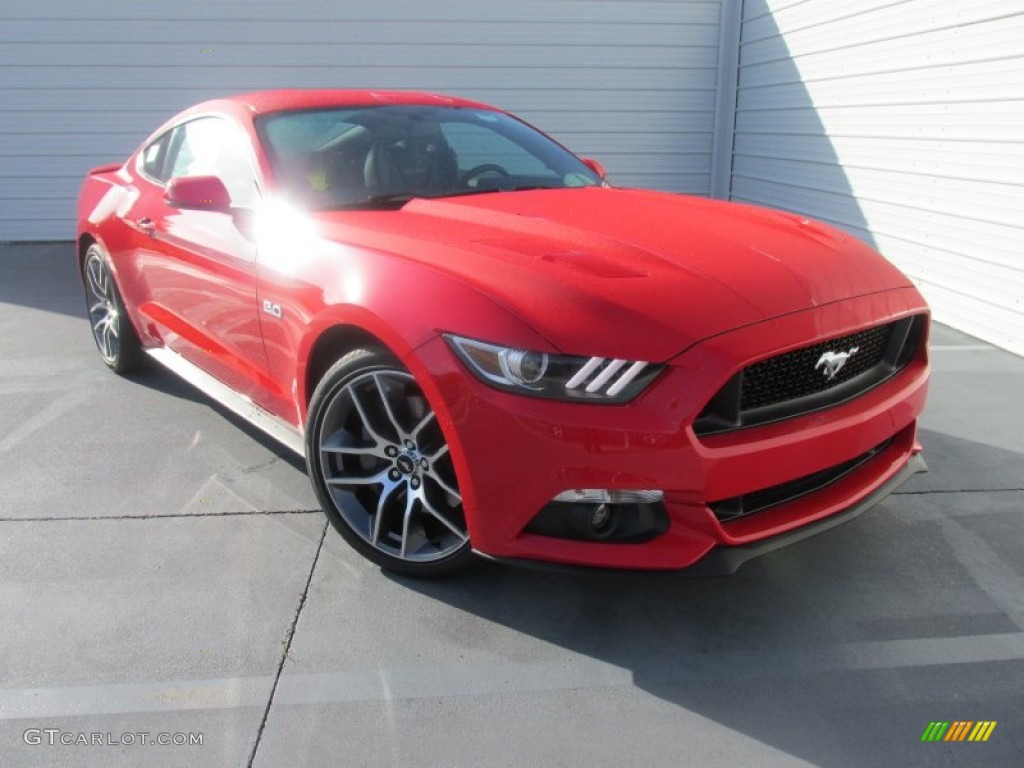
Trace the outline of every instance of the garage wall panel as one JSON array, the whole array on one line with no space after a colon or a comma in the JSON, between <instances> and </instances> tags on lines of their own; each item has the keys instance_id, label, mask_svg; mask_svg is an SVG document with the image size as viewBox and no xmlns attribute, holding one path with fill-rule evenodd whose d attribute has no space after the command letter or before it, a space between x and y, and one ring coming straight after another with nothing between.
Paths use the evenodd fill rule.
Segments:
<instances>
[{"instance_id":1,"label":"garage wall panel","mask_svg":"<svg viewBox=\"0 0 1024 768\"><path fill-rule=\"evenodd\" d=\"M731 186L732 199L788 209L827 220L874 244L919 284L940 321L1024 354L1024 219L1024 1L999 0L965 3L958 0L745 0L741 34Z\"/></svg>"},{"instance_id":2,"label":"garage wall panel","mask_svg":"<svg viewBox=\"0 0 1024 768\"><path fill-rule=\"evenodd\" d=\"M112 0L90 4L74 0L6 0L0 7L0 99L5 113L0 128L0 241L71 238L74 200L82 174L91 166L122 159L160 122L186 106L206 98L268 87L366 87L435 90L487 101L521 114L579 153L599 157L616 183L703 194L709 192L721 0L439 0L430 4L417 0L298 0L285 4L263 0L180 0L170 3Z\"/></svg>"}]
</instances>

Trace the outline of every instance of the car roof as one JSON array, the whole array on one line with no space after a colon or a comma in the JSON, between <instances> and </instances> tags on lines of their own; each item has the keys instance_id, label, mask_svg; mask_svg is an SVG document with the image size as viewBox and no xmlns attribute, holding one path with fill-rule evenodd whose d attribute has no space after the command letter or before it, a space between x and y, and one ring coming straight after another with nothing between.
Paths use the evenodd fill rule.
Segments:
<instances>
[{"instance_id":1,"label":"car roof","mask_svg":"<svg viewBox=\"0 0 1024 768\"><path fill-rule=\"evenodd\" d=\"M225 100L244 106L256 114L285 110L304 109L338 106L401 105L413 105L449 106L494 109L488 105L461 98L423 92L405 91L339 89L281 89L254 92L232 96Z\"/></svg>"}]
</instances>

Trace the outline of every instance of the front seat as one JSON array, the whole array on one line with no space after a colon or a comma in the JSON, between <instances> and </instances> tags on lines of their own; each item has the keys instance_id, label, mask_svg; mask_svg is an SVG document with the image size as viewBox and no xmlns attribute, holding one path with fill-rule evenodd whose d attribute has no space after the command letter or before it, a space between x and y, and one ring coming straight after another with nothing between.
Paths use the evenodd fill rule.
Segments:
<instances>
[{"instance_id":1,"label":"front seat","mask_svg":"<svg viewBox=\"0 0 1024 768\"><path fill-rule=\"evenodd\" d=\"M408 134L397 138L381 138L376 141L367 154L364 166L364 175L367 188L414 194L437 194L454 190L457 180L457 162L454 151L449 146L437 124L415 123Z\"/></svg>"}]
</instances>

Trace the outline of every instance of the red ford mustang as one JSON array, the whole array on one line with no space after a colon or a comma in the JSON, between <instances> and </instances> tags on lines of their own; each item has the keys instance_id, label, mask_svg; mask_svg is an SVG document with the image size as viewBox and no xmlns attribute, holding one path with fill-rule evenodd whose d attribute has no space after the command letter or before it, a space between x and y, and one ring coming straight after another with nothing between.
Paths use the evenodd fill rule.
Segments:
<instances>
[{"instance_id":1,"label":"red ford mustang","mask_svg":"<svg viewBox=\"0 0 1024 768\"><path fill-rule=\"evenodd\" d=\"M869 508L923 467L915 427L926 397L928 309L908 279L864 243L813 220L747 206L610 186L597 162L580 159L530 125L484 104L426 94L343 91L276 91L207 102L182 113L158 129L126 163L91 170L80 194L78 253L93 334L106 365L121 374L151 356L306 457L310 478L329 520L357 551L386 568L423 577L457 571L474 555L581 565L730 572L749 557L828 528Z\"/></svg>"}]
</instances>

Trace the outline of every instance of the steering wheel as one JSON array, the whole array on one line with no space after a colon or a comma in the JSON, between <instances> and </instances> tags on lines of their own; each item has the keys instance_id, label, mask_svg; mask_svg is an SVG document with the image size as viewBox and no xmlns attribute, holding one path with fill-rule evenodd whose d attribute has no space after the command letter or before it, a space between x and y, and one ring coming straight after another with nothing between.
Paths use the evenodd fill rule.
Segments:
<instances>
[{"instance_id":1,"label":"steering wheel","mask_svg":"<svg viewBox=\"0 0 1024 768\"><path fill-rule=\"evenodd\" d=\"M509 173L506 169L499 165L491 163L485 163L474 167L463 173L460 179L460 183L464 186L469 187L471 181L487 173L494 173L506 178L510 177Z\"/></svg>"}]
</instances>

